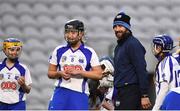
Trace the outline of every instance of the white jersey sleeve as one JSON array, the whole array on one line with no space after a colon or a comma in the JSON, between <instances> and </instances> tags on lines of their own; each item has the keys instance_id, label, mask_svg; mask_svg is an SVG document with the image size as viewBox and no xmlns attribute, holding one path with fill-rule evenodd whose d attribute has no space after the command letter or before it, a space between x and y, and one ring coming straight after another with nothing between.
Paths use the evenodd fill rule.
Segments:
<instances>
[{"instance_id":1,"label":"white jersey sleeve","mask_svg":"<svg viewBox=\"0 0 180 111\"><path fill-rule=\"evenodd\" d=\"M162 82L161 84L162 88L160 89L159 93L156 97L155 105L154 106L152 110L154 111L159 110L161 105L162 105L164 99L169 89L168 88L168 83L166 82Z\"/></svg>"},{"instance_id":2,"label":"white jersey sleeve","mask_svg":"<svg viewBox=\"0 0 180 111\"><path fill-rule=\"evenodd\" d=\"M26 67L24 68L26 69L25 76L25 84L28 85L32 84L32 81L29 69Z\"/></svg>"},{"instance_id":3,"label":"white jersey sleeve","mask_svg":"<svg viewBox=\"0 0 180 111\"><path fill-rule=\"evenodd\" d=\"M57 62L57 51L59 47L59 46L55 48L51 55L49 59L49 63L55 65L59 64Z\"/></svg>"},{"instance_id":4,"label":"white jersey sleeve","mask_svg":"<svg viewBox=\"0 0 180 111\"><path fill-rule=\"evenodd\" d=\"M90 49L92 53L92 57L90 62L92 67L95 66L101 65L100 64L99 59L95 51L91 48Z\"/></svg>"}]
</instances>

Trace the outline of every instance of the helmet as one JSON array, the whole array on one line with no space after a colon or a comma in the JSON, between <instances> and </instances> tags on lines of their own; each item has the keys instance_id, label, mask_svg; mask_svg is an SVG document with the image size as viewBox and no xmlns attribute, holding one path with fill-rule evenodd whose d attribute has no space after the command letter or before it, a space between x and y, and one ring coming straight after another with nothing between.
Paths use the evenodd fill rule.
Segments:
<instances>
[{"instance_id":1,"label":"helmet","mask_svg":"<svg viewBox=\"0 0 180 111\"><path fill-rule=\"evenodd\" d=\"M104 71L105 72L109 72L107 73L113 74L114 70L114 68L113 64L114 66L113 62L111 58L106 56L106 57L101 58L100 61L101 66Z\"/></svg>"},{"instance_id":2,"label":"helmet","mask_svg":"<svg viewBox=\"0 0 180 111\"><path fill-rule=\"evenodd\" d=\"M8 38L4 40L3 45L3 51L7 57L12 58L10 59L14 59L18 57L21 52L23 43L19 40L15 38ZM11 55L10 55L8 50L11 48L20 48L18 49L19 51L16 57L11 57Z\"/></svg>"},{"instance_id":3,"label":"helmet","mask_svg":"<svg viewBox=\"0 0 180 111\"><path fill-rule=\"evenodd\" d=\"M64 27L65 27L64 37L67 42L72 45L77 44L79 41L84 42L83 39L84 34L84 26L83 22L82 22L78 20L74 19L72 20L71 20L66 23ZM71 38L71 35L70 37L69 32L77 32L78 34L76 38ZM83 32L83 33L80 34L79 32Z\"/></svg>"},{"instance_id":4,"label":"helmet","mask_svg":"<svg viewBox=\"0 0 180 111\"><path fill-rule=\"evenodd\" d=\"M8 49L6 48L17 47L22 47L22 45L23 45L21 41L15 38L7 38L9 39L5 39L3 43L3 50Z\"/></svg>"},{"instance_id":5,"label":"helmet","mask_svg":"<svg viewBox=\"0 0 180 111\"><path fill-rule=\"evenodd\" d=\"M162 35L159 35L154 37L153 42L154 47L156 45L158 45L162 47L162 52L168 52L174 48L173 46L173 42L172 38L168 35L164 35L166 34Z\"/></svg>"},{"instance_id":6,"label":"helmet","mask_svg":"<svg viewBox=\"0 0 180 111\"><path fill-rule=\"evenodd\" d=\"M84 31L84 25L82 21L75 19L73 19L67 22L66 23L64 27L65 27L65 32L69 30L75 29L82 32Z\"/></svg>"}]
</instances>

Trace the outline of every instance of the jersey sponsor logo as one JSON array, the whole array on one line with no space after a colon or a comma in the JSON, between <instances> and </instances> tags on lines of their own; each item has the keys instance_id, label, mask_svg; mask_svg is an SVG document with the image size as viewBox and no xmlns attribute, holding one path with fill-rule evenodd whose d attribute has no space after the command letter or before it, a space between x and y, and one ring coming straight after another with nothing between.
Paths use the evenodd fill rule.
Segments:
<instances>
[{"instance_id":1,"label":"jersey sponsor logo","mask_svg":"<svg viewBox=\"0 0 180 111\"><path fill-rule=\"evenodd\" d=\"M78 65L66 65L63 67L64 71L71 70L83 70L82 66Z\"/></svg>"},{"instance_id":2,"label":"jersey sponsor logo","mask_svg":"<svg viewBox=\"0 0 180 111\"><path fill-rule=\"evenodd\" d=\"M84 59L83 58L79 58L78 62L79 60L79 63L84 63Z\"/></svg>"},{"instance_id":3,"label":"jersey sponsor logo","mask_svg":"<svg viewBox=\"0 0 180 111\"><path fill-rule=\"evenodd\" d=\"M66 56L62 56L61 62L65 62L67 59L67 57Z\"/></svg>"},{"instance_id":4,"label":"jersey sponsor logo","mask_svg":"<svg viewBox=\"0 0 180 111\"><path fill-rule=\"evenodd\" d=\"M1 85L1 89L4 90L16 90L17 88L17 84L14 82L8 81L6 82L2 82Z\"/></svg>"},{"instance_id":5,"label":"jersey sponsor logo","mask_svg":"<svg viewBox=\"0 0 180 111\"><path fill-rule=\"evenodd\" d=\"M19 77L20 76L15 76L15 80L17 80Z\"/></svg>"}]
</instances>

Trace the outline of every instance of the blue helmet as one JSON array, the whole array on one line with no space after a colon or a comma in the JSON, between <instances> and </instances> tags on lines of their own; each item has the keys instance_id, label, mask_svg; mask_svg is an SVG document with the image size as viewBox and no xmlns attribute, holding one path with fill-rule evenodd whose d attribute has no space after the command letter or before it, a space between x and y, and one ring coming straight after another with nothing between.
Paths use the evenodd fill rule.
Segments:
<instances>
[{"instance_id":1,"label":"blue helmet","mask_svg":"<svg viewBox=\"0 0 180 111\"><path fill-rule=\"evenodd\" d=\"M171 51L174 47L173 46L173 41L171 37L169 35L163 34L164 35L159 35L154 37L153 40L153 45L160 45L162 48L162 52L167 52Z\"/></svg>"}]
</instances>

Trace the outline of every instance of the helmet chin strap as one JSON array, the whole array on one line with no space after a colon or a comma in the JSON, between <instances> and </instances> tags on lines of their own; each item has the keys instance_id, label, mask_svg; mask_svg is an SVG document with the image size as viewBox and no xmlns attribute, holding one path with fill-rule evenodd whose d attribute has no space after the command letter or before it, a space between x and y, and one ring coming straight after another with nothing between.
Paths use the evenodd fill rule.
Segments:
<instances>
[{"instance_id":1,"label":"helmet chin strap","mask_svg":"<svg viewBox=\"0 0 180 111\"><path fill-rule=\"evenodd\" d=\"M165 52L161 51L156 55L154 56L159 60L157 61L162 61L160 60L165 59L163 58L167 56L171 54L169 52ZM162 56L159 54L163 53L163 55Z\"/></svg>"}]
</instances>

